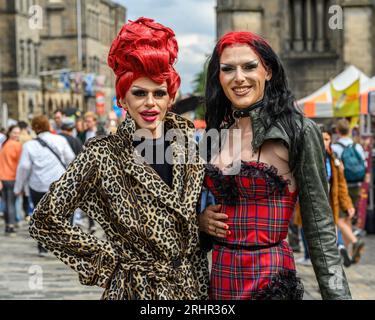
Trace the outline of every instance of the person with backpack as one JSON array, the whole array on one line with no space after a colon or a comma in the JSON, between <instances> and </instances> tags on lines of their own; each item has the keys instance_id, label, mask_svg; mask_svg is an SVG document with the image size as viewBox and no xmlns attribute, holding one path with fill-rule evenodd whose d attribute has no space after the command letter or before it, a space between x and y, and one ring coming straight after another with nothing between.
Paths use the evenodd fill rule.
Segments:
<instances>
[{"instance_id":1,"label":"person with backpack","mask_svg":"<svg viewBox=\"0 0 375 320\"><path fill-rule=\"evenodd\" d=\"M344 168L344 172L345 178L348 184L349 192L353 202L354 206L356 207L359 197L359 193L361 184L364 180L366 171L365 154L363 149L361 145L354 143L352 138L350 136L350 126L349 121L345 119L340 119L337 124L337 132L339 137L335 144L332 145L332 149L336 156L343 162Z\"/></svg>"},{"instance_id":2,"label":"person with backpack","mask_svg":"<svg viewBox=\"0 0 375 320\"><path fill-rule=\"evenodd\" d=\"M344 174L348 187L350 197L355 209L357 205L359 198L361 184L365 177L366 168L365 163L365 154L361 145L354 143L352 138L350 136L350 126L349 121L345 119L342 119L337 122L337 132L339 137L335 144L332 144L332 150L337 158L341 160L344 166ZM359 262L364 247L364 243L362 239L358 239L352 232L352 220L355 219L350 213L340 210L339 216L338 225L342 233L342 238L347 249L350 244L352 244L352 256L351 263L355 263Z\"/></svg>"}]
</instances>

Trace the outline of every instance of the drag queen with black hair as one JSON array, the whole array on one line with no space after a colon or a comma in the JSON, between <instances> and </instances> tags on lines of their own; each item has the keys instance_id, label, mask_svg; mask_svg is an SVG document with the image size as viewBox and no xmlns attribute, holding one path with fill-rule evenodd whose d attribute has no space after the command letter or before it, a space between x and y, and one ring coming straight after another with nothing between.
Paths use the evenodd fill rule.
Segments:
<instances>
[{"instance_id":1,"label":"drag queen with black hair","mask_svg":"<svg viewBox=\"0 0 375 320\"><path fill-rule=\"evenodd\" d=\"M289 222L299 196L303 226L316 276L323 299L351 299L350 293L336 244L336 234L329 202L324 163L324 147L320 130L296 108L295 100L289 89L284 69L278 57L264 39L250 32L232 32L224 35L218 42L209 61L206 86L206 120L208 129L227 130L223 139L212 140L204 184L215 197L216 205L209 206L199 217L201 230L210 235L213 241L212 268L210 286L210 299L303 299L303 287L296 273L292 250L286 241ZM234 140L235 129L240 129L239 140Z\"/></svg>"},{"instance_id":2,"label":"drag queen with black hair","mask_svg":"<svg viewBox=\"0 0 375 320\"><path fill-rule=\"evenodd\" d=\"M55 255L78 273L80 282L85 285L96 285L105 288L103 299L206 299L208 295L208 262L205 254L199 248L199 229L196 212L196 205L204 175L204 167L198 160L186 166L178 160L185 157L187 150L180 145L176 139L166 140L164 133L174 129L185 138L193 139L194 127L192 123L169 111L180 84L180 78L173 66L177 58L178 46L172 30L146 17L124 25L111 47L108 58L108 63L115 73L117 98L121 106L127 110L126 120L119 126L117 133L106 137L93 138L70 166L60 180L54 183L35 209L30 226L30 234ZM99 239L69 224L70 216L78 207L100 224L105 234L105 240ZM172 157L159 162L152 157L147 157L146 153L167 155L168 148ZM141 140L142 134L138 129L149 132L146 139ZM141 142L146 148L139 149Z\"/></svg>"}]
</instances>

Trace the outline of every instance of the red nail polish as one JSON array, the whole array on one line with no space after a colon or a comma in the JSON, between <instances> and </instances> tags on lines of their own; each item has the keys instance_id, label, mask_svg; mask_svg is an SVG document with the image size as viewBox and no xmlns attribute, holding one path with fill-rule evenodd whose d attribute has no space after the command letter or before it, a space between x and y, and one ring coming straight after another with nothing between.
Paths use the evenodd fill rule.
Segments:
<instances>
[{"instance_id":1,"label":"red nail polish","mask_svg":"<svg viewBox=\"0 0 375 320\"><path fill-rule=\"evenodd\" d=\"M228 236L232 234L231 233L230 231L227 231L227 234Z\"/></svg>"}]
</instances>

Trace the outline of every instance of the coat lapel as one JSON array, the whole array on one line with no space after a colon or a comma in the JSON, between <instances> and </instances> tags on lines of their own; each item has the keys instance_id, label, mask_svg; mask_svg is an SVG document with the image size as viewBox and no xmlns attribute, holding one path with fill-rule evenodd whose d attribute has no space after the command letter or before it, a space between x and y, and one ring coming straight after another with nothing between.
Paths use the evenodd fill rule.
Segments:
<instances>
[{"instance_id":1,"label":"coat lapel","mask_svg":"<svg viewBox=\"0 0 375 320\"><path fill-rule=\"evenodd\" d=\"M170 144L173 157L173 172L172 189L164 182L151 166L144 162L143 158L133 146L133 139L136 128L133 120L127 115L126 120L118 127L118 133L124 141L124 149L126 153L126 160L123 166L125 172L134 178L149 192L163 203L177 212L186 219L189 219L187 207L187 197L196 189L200 189L199 186L202 183L200 178L203 178L203 165L199 164L186 164L185 159L187 155L186 143L180 143L186 140L187 136L191 135L188 129L194 130L194 127L187 129L187 120L172 113L167 113L165 120L166 130L175 129L175 134L178 135ZM195 184L200 181L200 184Z\"/></svg>"}]
</instances>

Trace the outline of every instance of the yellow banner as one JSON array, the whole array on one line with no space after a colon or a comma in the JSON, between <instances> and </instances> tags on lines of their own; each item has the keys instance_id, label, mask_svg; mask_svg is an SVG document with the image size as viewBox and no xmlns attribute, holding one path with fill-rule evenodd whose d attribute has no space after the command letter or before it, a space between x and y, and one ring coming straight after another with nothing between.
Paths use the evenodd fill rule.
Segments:
<instances>
[{"instance_id":1,"label":"yellow banner","mask_svg":"<svg viewBox=\"0 0 375 320\"><path fill-rule=\"evenodd\" d=\"M345 117L360 116L360 103L359 99L360 91L360 83L359 79L354 81L350 86L343 90L337 91L333 86L331 81L331 90L333 107L333 111L334 117Z\"/></svg>"}]
</instances>

